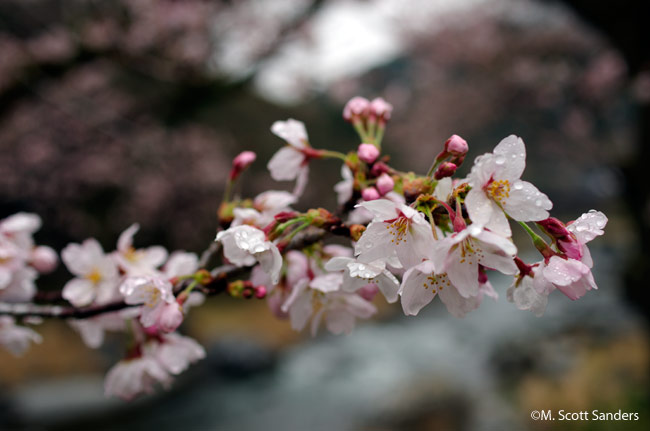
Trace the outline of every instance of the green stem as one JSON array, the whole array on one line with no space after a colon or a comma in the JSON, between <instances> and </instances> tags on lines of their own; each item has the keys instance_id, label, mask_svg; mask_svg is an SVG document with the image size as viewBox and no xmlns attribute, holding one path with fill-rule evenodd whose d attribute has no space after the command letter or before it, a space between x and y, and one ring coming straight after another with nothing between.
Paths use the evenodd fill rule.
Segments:
<instances>
[{"instance_id":1,"label":"green stem","mask_svg":"<svg viewBox=\"0 0 650 431\"><path fill-rule=\"evenodd\" d=\"M428 205L425 205L424 208L425 212L429 219L432 230L433 235L435 240L438 240L436 229L436 225L435 225L431 209Z\"/></svg>"},{"instance_id":2,"label":"green stem","mask_svg":"<svg viewBox=\"0 0 650 431\"><path fill-rule=\"evenodd\" d=\"M359 135L362 141L362 143L369 143L369 138L365 131L363 126L360 122L356 122L356 120L353 124L353 125L356 131Z\"/></svg>"},{"instance_id":3,"label":"green stem","mask_svg":"<svg viewBox=\"0 0 650 431\"><path fill-rule=\"evenodd\" d=\"M375 141L374 143L379 150L381 150L381 145L384 135L385 127L383 124L379 124L379 126L375 135Z\"/></svg>"},{"instance_id":4,"label":"green stem","mask_svg":"<svg viewBox=\"0 0 650 431\"><path fill-rule=\"evenodd\" d=\"M226 203L230 201L231 197L232 189L233 189L234 181L230 179L226 182L226 186L222 202Z\"/></svg>"},{"instance_id":5,"label":"green stem","mask_svg":"<svg viewBox=\"0 0 650 431\"><path fill-rule=\"evenodd\" d=\"M304 217L297 217L293 219L292 219L277 226L274 230L279 235L283 233L286 228L294 224L299 222L304 221Z\"/></svg>"},{"instance_id":6,"label":"green stem","mask_svg":"<svg viewBox=\"0 0 650 431\"><path fill-rule=\"evenodd\" d=\"M295 229L289 233L289 234L285 239L285 240L288 244L295 236L298 233L306 228L312 224L310 222L306 222Z\"/></svg>"},{"instance_id":7,"label":"green stem","mask_svg":"<svg viewBox=\"0 0 650 431\"><path fill-rule=\"evenodd\" d=\"M340 152L327 150L322 150L322 153L321 153L324 158L336 158L340 159L344 161L346 160L346 155Z\"/></svg>"},{"instance_id":8,"label":"green stem","mask_svg":"<svg viewBox=\"0 0 650 431\"><path fill-rule=\"evenodd\" d=\"M189 284L187 288L185 288L181 294L178 296L185 295L185 297L189 297L189 295L192 291L198 284L198 280L195 279Z\"/></svg>"}]
</instances>

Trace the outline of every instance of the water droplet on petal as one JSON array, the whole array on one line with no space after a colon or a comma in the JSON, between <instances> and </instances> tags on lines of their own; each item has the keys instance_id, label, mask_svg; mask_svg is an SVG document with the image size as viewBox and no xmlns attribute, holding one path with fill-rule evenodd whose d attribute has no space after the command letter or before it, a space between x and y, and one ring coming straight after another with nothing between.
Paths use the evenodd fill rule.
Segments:
<instances>
[{"instance_id":1,"label":"water droplet on petal","mask_svg":"<svg viewBox=\"0 0 650 431\"><path fill-rule=\"evenodd\" d=\"M502 156L500 155L496 157L495 162L498 165L503 165L505 162L506 161L504 156Z\"/></svg>"},{"instance_id":2,"label":"water droplet on petal","mask_svg":"<svg viewBox=\"0 0 650 431\"><path fill-rule=\"evenodd\" d=\"M521 190L523 187L524 186L520 183L516 183L514 186L514 189L517 190Z\"/></svg>"}]
</instances>

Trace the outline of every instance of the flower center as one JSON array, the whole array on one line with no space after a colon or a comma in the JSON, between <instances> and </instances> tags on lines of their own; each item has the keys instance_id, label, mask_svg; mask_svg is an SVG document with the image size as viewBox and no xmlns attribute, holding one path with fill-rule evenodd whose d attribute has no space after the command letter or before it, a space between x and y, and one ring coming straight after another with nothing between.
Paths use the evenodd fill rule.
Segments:
<instances>
[{"instance_id":1,"label":"flower center","mask_svg":"<svg viewBox=\"0 0 650 431\"><path fill-rule=\"evenodd\" d=\"M404 216L400 216L387 225L386 228L389 232L392 237L391 242L398 246L401 242L406 242L406 234L410 225L410 220Z\"/></svg>"},{"instance_id":2,"label":"flower center","mask_svg":"<svg viewBox=\"0 0 650 431\"><path fill-rule=\"evenodd\" d=\"M90 273L86 275L86 278L94 284L96 284L101 281L102 277L102 276L98 269L94 268Z\"/></svg>"},{"instance_id":3,"label":"flower center","mask_svg":"<svg viewBox=\"0 0 650 431\"><path fill-rule=\"evenodd\" d=\"M448 278L446 273L436 275L432 273L424 280L423 286L425 290L431 287L431 292L435 295L439 291L443 290L444 287L450 287L450 282Z\"/></svg>"},{"instance_id":4,"label":"flower center","mask_svg":"<svg viewBox=\"0 0 650 431\"><path fill-rule=\"evenodd\" d=\"M505 199L509 197L510 188L510 184L508 180L496 180L489 183L486 187L486 191L494 200L500 204L502 204Z\"/></svg>"}]
</instances>

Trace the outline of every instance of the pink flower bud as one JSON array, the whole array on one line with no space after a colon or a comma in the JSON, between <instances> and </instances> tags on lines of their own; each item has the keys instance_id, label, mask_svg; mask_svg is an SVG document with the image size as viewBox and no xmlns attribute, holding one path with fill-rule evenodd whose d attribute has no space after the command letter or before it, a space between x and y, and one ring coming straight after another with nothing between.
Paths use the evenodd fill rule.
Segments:
<instances>
[{"instance_id":1,"label":"pink flower bud","mask_svg":"<svg viewBox=\"0 0 650 431\"><path fill-rule=\"evenodd\" d=\"M232 168L230 174L230 180L234 180L247 168L256 160L256 153L249 151L244 151L234 158L232 164Z\"/></svg>"},{"instance_id":2,"label":"pink flower bud","mask_svg":"<svg viewBox=\"0 0 650 431\"><path fill-rule=\"evenodd\" d=\"M343 119L349 122L353 121L354 117L358 117L362 115L367 115L367 112L370 106L370 103L366 98L356 96L349 100L345 106L343 112Z\"/></svg>"},{"instance_id":3,"label":"pink flower bud","mask_svg":"<svg viewBox=\"0 0 650 431\"><path fill-rule=\"evenodd\" d=\"M393 190L395 184L393 179L389 174L383 173L377 178L376 187L379 192L382 196L389 192Z\"/></svg>"},{"instance_id":4,"label":"pink flower bud","mask_svg":"<svg viewBox=\"0 0 650 431\"><path fill-rule=\"evenodd\" d=\"M445 142L445 151L454 156L464 156L468 151L468 144L464 139L459 136L454 134Z\"/></svg>"},{"instance_id":5,"label":"pink flower bud","mask_svg":"<svg viewBox=\"0 0 650 431\"><path fill-rule=\"evenodd\" d=\"M366 201L370 201L375 200L380 198L381 196L377 189L373 187L369 187L362 190L362 198Z\"/></svg>"},{"instance_id":6,"label":"pink flower bud","mask_svg":"<svg viewBox=\"0 0 650 431\"><path fill-rule=\"evenodd\" d=\"M376 177L379 177L382 173L387 173L391 170L390 169L384 162L380 161L374 163L371 170L371 174Z\"/></svg>"},{"instance_id":7,"label":"pink flower bud","mask_svg":"<svg viewBox=\"0 0 650 431\"><path fill-rule=\"evenodd\" d=\"M162 309L159 315L156 325L161 331L166 332L173 332L179 327L183 320L183 314L181 306L175 301L164 304Z\"/></svg>"},{"instance_id":8,"label":"pink flower bud","mask_svg":"<svg viewBox=\"0 0 650 431\"><path fill-rule=\"evenodd\" d=\"M380 153L378 148L374 144L363 143L359 145L357 152L359 159L369 164L374 162L378 158Z\"/></svg>"},{"instance_id":9,"label":"pink flower bud","mask_svg":"<svg viewBox=\"0 0 650 431\"><path fill-rule=\"evenodd\" d=\"M451 177L455 173L457 168L456 164L449 162L442 162L437 169L433 177L437 180L447 177Z\"/></svg>"},{"instance_id":10,"label":"pink flower bud","mask_svg":"<svg viewBox=\"0 0 650 431\"><path fill-rule=\"evenodd\" d=\"M382 98L375 98L370 104L370 113L380 119L386 121L390 119L392 114L393 106Z\"/></svg>"},{"instance_id":11,"label":"pink flower bud","mask_svg":"<svg viewBox=\"0 0 650 431\"><path fill-rule=\"evenodd\" d=\"M256 287L255 296L257 299L261 299L265 298L267 294L267 290L266 286L261 285Z\"/></svg>"},{"instance_id":12,"label":"pink flower bud","mask_svg":"<svg viewBox=\"0 0 650 431\"><path fill-rule=\"evenodd\" d=\"M45 246L37 246L32 250L31 259L31 264L38 272L43 273L48 273L53 271L57 267L58 261L58 257L56 253L52 248Z\"/></svg>"},{"instance_id":13,"label":"pink flower bud","mask_svg":"<svg viewBox=\"0 0 650 431\"><path fill-rule=\"evenodd\" d=\"M377 285L373 283L371 283L364 286L362 287L355 292L364 299L368 301L372 301L374 297L375 297L379 290Z\"/></svg>"}]
</instances>

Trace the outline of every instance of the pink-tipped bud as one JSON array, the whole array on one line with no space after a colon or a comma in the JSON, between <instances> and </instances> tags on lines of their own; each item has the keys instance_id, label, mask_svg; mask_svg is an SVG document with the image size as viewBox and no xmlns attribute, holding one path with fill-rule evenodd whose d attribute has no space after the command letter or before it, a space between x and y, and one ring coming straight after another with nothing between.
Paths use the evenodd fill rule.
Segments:
<instances>
[{"instance_id":1,"label":"pink-tipped bud","mask_svg":"<svg viewBox=\"0 0 650 431\"><path fill-rule=\"evenodd\" d=\"M53 271L57 267L58 263L58 257L56 253L52 248L45 246L37 246L32 250L31 259L31 264L38 272L43 273L48 273Z\"/></svg>"},{"instance_id":2,"label":"pink-tipped bud","mask_svg":"<svg viewBox=\"0 0 650 431\"><path fill-rule=\"evenodd\" d=\"M181 306L178 302L174 301L173 302L164 304L159 316L156 326L162 331L167 333L175 331L181 324L183 320L183 314Z\"/></svg>"},{"instance_id":3,"label":"pink-tipped bud","mask_svg":"<svg viewBox=\"0 0 650 431\"><path fill-rule=\"evenodd\" d=\"M393 191L395 183L393 179L389 174L383 173L377 178L376 187L378 191L382 196L389 192Z\"/></svg>"},{"instance_id":4,"label":"pink-tipped bud","mask_svg":"<svg viewBox=\"0 0 650 431\"><path fill-rule=\"evenodd\" d=\"M382 98L375 98L370 104L370 112L371 116L375 116L375 117L384 121L388 121L391 117L393 106Z\"/></svg>"},{"instance_id":5,"label":"pink-tipped bud","mask_svg":"<svg viewBox=\"0 0 650 431\"><path fill-rule=\"evenodd\" d=\"M367 301L372 301L376 295L379 291L378 287L375 283L371 283L362 287L356 291L357 294Z\"/></svg>"},{"instance_id":6,"label":"pink-tipped bud","mask_svg":"<svg viewBox=\"0 0 650 431\"><path fill-rule=\"evenodd\" d=\"M459 136L454 134L445 142L445 151L454 156L464 156L468 151L468 144L464 139Z\"/></svg>"},{"instance_id":7,"label":"pink-tipped bud","mask_svg":"<svg viewBox=\"0 0 650 431\"><path fill-rule=\"evenodd\" d=\"M379 150L374 144L363 143L359 145L357 152L359 159L366 163L370 164L377 160L380 154Z\"/></svg>"},{"instance_id":8,"label":"pink-tipped bud","mask_svg":"<svg viewBox=\"0 0 650 431\"><path fill-rule=\"evenodd\" d=\"M346 104L343 111L343 119L351 123L354 119L367 114L370 106L370 102L366 99L362 97L357 96L349 100Z\"/></svg>"},{"instance_id":9,"label":"pink-tipped bud","mask_svg":"<svg viewBox=\"0 0 650 431\"><path fill-rule=\"evenodd\" d=\"M375 163L374 163L370 171L372 176L379 177L381 174L390 172L390 168L384 162L380 161L379 161Z\"/></svg>"},{"instance_id":10,"label":"pink-tipped bud","mask_svg":"<svg viewBox=\"0 0 650 431\"><path fill-rule=\"evenodd\" d=\"M257 286L255 290L255 296L257 299L261 299L265 298L267 294L267 290L266 286L260 285L261 286Z\"/></svg>"},{"instance_id":11,"label":"pink-tipped bud","mask_svg":"<svg viewBox=\"0 0 650 431\"><path fill-rule=\"evenodd\" d=\"M457 168L456 164L449 162L444 162L439 165L433 177L437 180L447 177L451 177L455 173Z\"/></svg>"},{"instance_id":12,"label":"pink-tipped bud","mask_svg":"<svg viewBox=\"0 0 650 431\"><path fill-rule=\"evenodd\" d=\"M249 151L242 152L233 159L231 172L230 173L230 181L237 179L239 175L253 163L256 159L256 153Z\"/></svg>"},{"instance_id":13,"label":"pink-tipped bud","mask_svg":"<svg viewBox=\"0 0 650 431\"><path fill-rule=\"evenodd\" d=\"M380 194L375 187L369 187L362 190L362 198L366 201L370 201L378 199L382 196Z\"/></svg>"},{"instance_id":14,"label":"pink-tipped bud","mask_svg":"<svg viewBox=\"0 0 650 431\"><path fill-rule=\"evenodd\" d=\"M555 240L559 251L563 252L570 258L578 260L581 260L583 255L582 251L583 245L577 240L576 236L567 229L564 223L562 223L558 218L551 217L537 222L538 226L551 237Z\"/></svg>"},{"instance_id":15,"label":"pink-tipped bud","mask_svg":"<svg viewBox=\"0 0 650 431\"><path fill-rule=\"evenodd\" d=\"M566 227L565 224L558 219L554 217L549 217L549 218L536 222L549 236L555 239L561 239L572 234Z\"/></svg>"}]
</instances>

